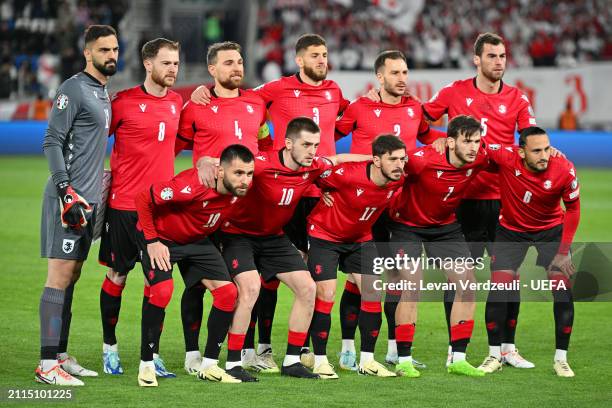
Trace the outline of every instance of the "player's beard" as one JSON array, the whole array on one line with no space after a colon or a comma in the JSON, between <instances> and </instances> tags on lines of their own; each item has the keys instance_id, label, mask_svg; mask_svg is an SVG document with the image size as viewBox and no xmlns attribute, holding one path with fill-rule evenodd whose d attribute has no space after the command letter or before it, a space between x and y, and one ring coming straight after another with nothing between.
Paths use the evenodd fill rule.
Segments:
<instances>
[{"instance_id":1,"label":"player's beard","mask_svg":"<svg viewBox=\"0 0 612 408\"><path fill-rule=\"evenodd\" d=\"M93 65L99 72L106 76L111 76L115 74L117 70L117 61L113 59L108 60L104 63L103 64L99 62L94 58L93 60L92 58Z\"/></svg>"},{"instance_id":2,"label":"player's beard","mask_svg":"<svg viewBox=\"0 0 612 408\"><path fill-rule=\"evenodd\" d=\"M547 170L548 164L548 160L539 160L535 162L530 161L526 158L524 161L528 168L535 172L543 172ZM538 167L538 163L542 165L542 167Z\"/></svg>"},{"instance_id":3,"label":"player's beard","mask_svg":"<svg viewBox=\"0 0 612 408\"><path fill-rule=\"evenodd\" d=\"M172 87L176 81L176 77L175 76L165 75L159 73L155 70L153 70L151 74L151 78L154 83L162 87Z\"/></svg>"},{"instance_id":4,"label":"player's beard","mask_svg":"<svg viewBox=\"0 0 612 408\"><path fill-rule=\"evenodd\" d=\"M327 67L325 67L323 73L318 73L311 67L306 65L305 64L303 69L305 75L312 80L317 82L320 81L325 80L327 75Z\"/></svg>"},{"instance_id":5,"label":"player's beard","mask_svg":"<svg viewBox=\"0 0 612 408\"><path fill-rule=\"evenodd\" d=\"M394 177L394 173L392 172L388 172L382 167L381 166L381 171L382 175L386 178L386 180L390 182L393 181L398 181L401 176L401 170L400 172L398 176L399 177Z\"/></svg>"},{"instance_id":6,"label":"player's beard","mask_svg":"<svg viewBox=\"0 0 612 408\"><path fill-rule=\"evenodd\" d=\"M249 186L245 187L241 185L237 186L236 187L231 184L225 179L223 179L222 182L224 186L224 188L228 191L234 196L241 197L245 196L247 191L248 191L248 187ZM240 187L244 187L245 188L244 193L238 191L238 187L239 189Z\"/></svg>"},{"instance_id":7,"label":"player's beard","mask_svg":"<svg viewBox=\"0 0 612 408\"><path fill-rule=\"evenodd\" d=\"M500 81L503 77L505 70L501 71L501 73L493 71L494 70L488 70L482 69L482 73L484 77L488 79L489 81L494 82Z\"/></svg>"},{"instance_id":8,"label":"player's beard","mask_svg":"<svg viewBox=\"0 0 612 408\"><path fill-rule=\"evenodd\" d=\"M230 90L234 90L240 87L242 83L243 77L241 76L239 80L232 80L230 74L227 79L221 80L219 80L219 84L224 88Z\"/></svg>"},{"instance_id":9,"label":"player's beard","mask_svg":"<svg viewBox=\"0 0 612 408\"><path fill-rule=\"evenodd\" d=\"M384 84L384 88L386 92L390 95L394 97L400 97L404 95L405 91L400 93L393 88L390 84L385 81Z\"/></svg>"},{"instance_id":10,"label":"player's beard","mask_svg":"<svg viewBox=\"0 0 612 408\"><path fill-rule=\"evenodd\" d=\"M308 164L304 162L298 157L295 155L294 151L291 151L290 154L292 158L292 160L300 166L303 167L308 167L312 165L312 159L309 164Z\"/></svg>"},{"instance_id":11,"label":"player's beard","mask_svg":"<svg viewBox=\"0 0 612 408\"><path fill-rule=\"evenodd\" d=\"M476 157L475 155L473 159L468 158L466 153L461 152L457 149L455 149L455 154L458 159L464 164L472 163L475 161Z\"/></svg>"}]
</instances>

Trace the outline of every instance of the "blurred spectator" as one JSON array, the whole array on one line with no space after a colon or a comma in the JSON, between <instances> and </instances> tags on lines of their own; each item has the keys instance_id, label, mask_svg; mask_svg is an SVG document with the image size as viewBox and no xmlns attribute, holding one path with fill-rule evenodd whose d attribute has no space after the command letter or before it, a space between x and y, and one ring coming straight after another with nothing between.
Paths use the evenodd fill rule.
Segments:
<instances>
[{"instance_id":1,"label":"blurred spectator","mask_svg":"<svg viewBox=\"0 0 612 408\"><path fill-rule=\"evenodd\" d=\"M560 130L578 130L578 122L576 113L573 110L571 100L566 101L566 109L561 114L559 118L559 123L558 125Z\"/></svg>"},{"instance_id":2,"label":"blurred spectator","mask_svg":"<svg viewBox=\"0 0 612 408\"><path fill-rule=\"evenodd\" d=\"M483 0L477 1L465 0L316 0L309 2L286 0L260 0L258 44L265 45L265 52L257 52L259 72L270 62L275 61L287 75L295 70L293 50L295 41L302 33L313 32L321 34L328 42L330 68L370 70L373 56L386 49L396 48L405 52L410 68L472 68L473 43L479 33L487 31L497 32L506 39L509 67L548 66L556 65L570 67L591 60L612 59L612 29L610 0ZM275 49L271 42L273 37L283 50Z\"/></svg>"},{"instance_id":3,"label":"blurred spectator","mask_svg":"<svg viewBox=\"0 0 612 408\"><path fill-rule=\"evenodd\" d=\"M29 119L41 121L47 121L50 108L50 101L42 96L44 95L39 93L34 101L30 105L28 116Z\"/></svg>"}]
</instances>

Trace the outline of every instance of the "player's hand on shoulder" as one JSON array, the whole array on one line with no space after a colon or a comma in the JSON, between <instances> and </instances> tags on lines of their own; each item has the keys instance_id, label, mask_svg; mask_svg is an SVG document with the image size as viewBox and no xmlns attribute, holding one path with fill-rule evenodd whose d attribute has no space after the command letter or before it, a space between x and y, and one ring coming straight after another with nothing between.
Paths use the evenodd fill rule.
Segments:
<instances>
[{"instance_id":1,"label":"player's hand on shoulder","mask_svg":"<svg viewBox=\"0 0 612 408\"><path fill-rule=\"evenodd\" d=\"M60 206L60 214L62 226L65 228L78 229L85 227L87 224L86 214L92 211L92 208L85 199L78 194L68 182L57 184L57 189Z\"/></svg>"},{"instance_id":2,"label":"player's hand on shoulder","mask_svg":"<svg viewBox=\"0 0 612 408\"><path fill-rule=\"evenodd\" d=\"M566 158L566 156L564 153L553 146L551 146L551 151L550 149L551 157L557 157Z\"/></svg>"},{"instance_id":3,"label":"player's hand on shoulder","mask_svg":"<svg viewBox=\"0 0 612 408\"><path fill-rule=\"evenodd\" d=\"M211 93L209 89L204 85L200 85L192 92L190 100L194 103L200 105L206 105L210 104L211 98Z\"/></svg>"},{"instance_id":4,"label":"player's hand on shoulder","mask_svg":"<svg viewBox=\"0 0 612 408\"><path fill-rule=\"evenodd\" d=\"M377 88L372 88L366 93L365 97L366 97L372 101L375 102L380 102L381 100L379 92L380 90Z\"/></svg>"},{"instance_id":5,"label":"player's hand on shoulder","mask_svg":"<svg viewBox=\"0 0 612 408\"><path fill-rule=\"evenodd\" d=\"M168 247L159 241L156 241L151 243L147 244L147 252L151 261L152 266L163 271L171 271L170 255Z\"/></svg>"},{"instance_id":6,"label":"player's hand on shoulder","mask_svg":"<svg viewBox=\"0 0 612 408\"><path fill-rule=\"evenodd\" d=\"M324 204L329 207L332 207L334 203L334 199L331 195L329 191L324 191L321 196L321 198Z\"/></svg>"},{"instance_id":7,"label":"player's hand on shoulder","mask_svg":"<svg viewBox=\"0 0 612 408\"><path fill-rule=\"evenodd\" d=\"M575 274L575 267L572 261L570 254L562 254L558 253L553 259L549 268L550 272L558 271L562 272L568 278Z\"/></svg>"},{"instance_id":8,"label":"player's hand on shoulder","mask_svg":"<svg viewBox=\"0 0 612 408\"><path fill-rule=\"evenodd\" d=\"M196 167L198 171L198 176L200 183L209 188L213 188L215 185L215 181L217 176L219 163L219 159L206 156L199 158L196 164Z\"/></svg>"},{"instance_id":9,"label":"player's hand on shoulder","mask_svg":"<svg viewBox=\"0 0 612 408\"><path fill-rule=\"evenodd\" d=\"M447 139L446 137L442 137L437 139L431 144L435 150L437 152L441 154L445 153L447 144Z\"/></svg>"}]
</instances>

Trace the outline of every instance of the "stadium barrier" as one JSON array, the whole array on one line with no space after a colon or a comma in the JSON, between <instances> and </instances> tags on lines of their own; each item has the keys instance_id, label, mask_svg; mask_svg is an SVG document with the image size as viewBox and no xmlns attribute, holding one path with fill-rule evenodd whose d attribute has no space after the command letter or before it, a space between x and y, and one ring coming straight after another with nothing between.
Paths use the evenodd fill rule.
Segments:
<instances>
[{"instance_id":1,"label":"stadium barrier","mask_svg":"<svg viewBox=\"0 0 612 408\"><path fill-rule=\"evenodd\" d=\"M554 146L565 153L577 166L588 167L612 167L612 132L586 131L550 131L549 134ZM47 124L46 122L26 121L13 121L11 122L0 122L0 155L31 155L42 154L42 142ZM351 139L350 135L338 141L336 145L338 153L348 152L350 147ZM108 152L112 148L113 138L110 138Z\"/></svg>"}]
</instances>

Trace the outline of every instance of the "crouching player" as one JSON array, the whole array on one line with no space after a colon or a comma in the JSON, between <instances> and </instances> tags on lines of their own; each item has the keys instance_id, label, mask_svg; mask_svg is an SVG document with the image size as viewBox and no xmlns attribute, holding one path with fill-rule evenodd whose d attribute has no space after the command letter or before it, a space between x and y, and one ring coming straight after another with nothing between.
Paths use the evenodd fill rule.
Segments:
<instances>
[{"instance_id":1,"label":"crouching player","mask_svg":"<svg viewBox=\"0 0 612 408\"><path fill-rule=\"evenodd\" d=\"M494 259L491 266L493 282L508 283L518 279L518 269L522 263L530 246L535 246L538 253L537 264L546 268L553 293L556 349L553 367L556 374L562 377L573 377L574 373L567 362L567 352L573 324L574 310L570 278L575 272L569 250L579 223L580 213L579 188L574 165L563 156L550 157L554 150L545 131L538 127L530 127L523 130L520 135L518 148L489 145L487 151L490 158L499 168L502 209L493 250ZM507 327L505 317L509 301L516 301L519 297L517 290L490 291L487 301L485 316L489 342L489 355L480 367L485 372L494 372L502 369L501 344ZM564 201L566 212L561 209L560 200Z\"/></svg>"},{"instance_id":2,"label":"crouching player","mask_svg":"<svg viewBox=\"0 0 612 408\"><path fill-rule=\"evenodd\" d=\"M310 331L315 357L314 372L324 379L337 379L337 375L327 360L326 349L331 323L331 311L334 302L337 283L336 277L338 266L345 273L352 275L362 295L358 324L361 332L361 350L359 368L359 374L394 378L396 374L374 360L374 350L382 320L381 293L374 290L372 283L372 268L377 252L372 236L372 226L387 207L393 194L400 189L406 151L405 144L395 135L381 135L372 143L373 161L341 164L321 174L317 184L331 195L334 203L329 207L321 200L308 218L309 249L308 266L317 287L317 295Z\"/></svg>"},{"instance_id":3,"label":"crouching player","mask_svg":"<svg viewBox=\"0 0 612 408\"><path fill-rule=\"evenodd\" d=\"M232 210L239 197L245 196L252 181L254 170L254 157L247 147L239 145L230 145L222 152L215 188L201 186L196 168L184 171L170 181L154 184L149 190L141 192L135 200L139 221L137 238L143 270L151 288L149 302L142 311L141 358L138 379L139 386L157 386L153 356L153 350L163 323L165 311L173 293L172 265L180 261L183 280L188 288L201 283L210 290L214 298L207 325L208 337L198 379L238 384L241 380L217 366L220 347L227 334L233 315L237 292L221 255L208 237L215 231Z\"/></svg>"}]
</instances>

